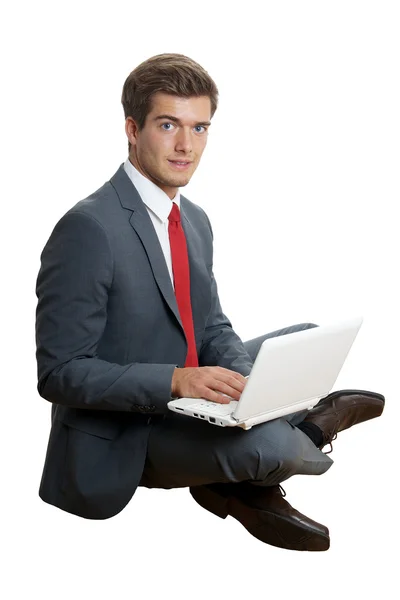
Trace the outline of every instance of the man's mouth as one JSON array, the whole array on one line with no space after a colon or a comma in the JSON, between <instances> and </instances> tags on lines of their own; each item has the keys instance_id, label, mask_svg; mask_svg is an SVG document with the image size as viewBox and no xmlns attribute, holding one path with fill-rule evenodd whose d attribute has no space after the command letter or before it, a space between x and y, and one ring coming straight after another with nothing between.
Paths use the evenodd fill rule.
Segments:
<instances>
[{"instance_id":1,"label":"man's mouth","mask_svg":"<svg viewBox=\"0 0 400 600\"><path fill-rule=\"evenodd\" d=\"M176 168L180 170L182 170L188 167L191 163L191 161L181 161L169 160L168 158L168 162Z\"/></svg>"}]
</instances>

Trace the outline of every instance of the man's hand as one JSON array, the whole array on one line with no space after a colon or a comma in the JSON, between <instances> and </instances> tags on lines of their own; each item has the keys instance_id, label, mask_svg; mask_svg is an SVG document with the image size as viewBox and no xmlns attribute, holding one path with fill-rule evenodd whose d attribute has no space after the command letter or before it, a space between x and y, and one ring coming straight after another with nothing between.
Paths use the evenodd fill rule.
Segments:
<instances>
[{"instance_id":1,"label":"man's hand","mask_svg":"<svg viewBox=\"0 0 400 600\"><path fill-rule=\"evenodd\" d=\"M220 403L228 403L232 400L239 400L242 392L247 381L245 377L238 373L222 367L214 367L176 368L173 374L172 380L171 391L173 397L203 398L210 401ZM229 398L223 395L226 394Z\"/></svg>"}]
</instances>

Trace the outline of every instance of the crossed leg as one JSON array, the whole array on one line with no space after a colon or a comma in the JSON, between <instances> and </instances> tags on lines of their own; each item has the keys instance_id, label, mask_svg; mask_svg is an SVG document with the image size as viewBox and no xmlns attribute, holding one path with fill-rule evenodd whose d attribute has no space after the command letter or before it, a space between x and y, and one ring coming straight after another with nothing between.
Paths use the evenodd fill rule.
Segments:
<instances>
[{"instance_id":1,"label":"crossed leg","mask_svg":"<svg viewBox=\"0 0 400 600\"><path fill-rule=\"evenodd\" d=\"M149 436L146 462L140 485L147 487L170 488L206 485L212 483L228 483L247 482L259 486L272 486L280 483L295 474L321 474L328 470L333 461L318 449L306 435L296 427L305 417L308 411L303 411L258 425L247 431L240 428L226 428L214 427L207 422L171 412L166 418L153 423ZM306 323L278 330L244 343L250 357L254 360L264 339L307 329L316 325Z\"/></svg>"}]
</instances>

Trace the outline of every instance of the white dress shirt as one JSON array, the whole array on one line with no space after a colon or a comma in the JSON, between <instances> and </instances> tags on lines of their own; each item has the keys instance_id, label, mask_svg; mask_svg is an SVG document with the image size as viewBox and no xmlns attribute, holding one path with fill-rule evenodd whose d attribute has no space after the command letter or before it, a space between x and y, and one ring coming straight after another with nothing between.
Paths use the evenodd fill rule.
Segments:
<instances>
[{"instance_id":1,"label":"white dress shirt","mask_svg":"<svg viewBox=\"0 0 400 600\"><path fill-rule=\"evenodd\" d=\"M171 255L168 228L169 223L168 218L174 201L180 209L180 191L178 190L173 200L170 199L168 195L155 184L139 172L130 161L128 157L124 164L125 171L137 190L145 205L154 227L160 243L166 262L173 287L174 287Z\"/></svg>"}]
</instances>

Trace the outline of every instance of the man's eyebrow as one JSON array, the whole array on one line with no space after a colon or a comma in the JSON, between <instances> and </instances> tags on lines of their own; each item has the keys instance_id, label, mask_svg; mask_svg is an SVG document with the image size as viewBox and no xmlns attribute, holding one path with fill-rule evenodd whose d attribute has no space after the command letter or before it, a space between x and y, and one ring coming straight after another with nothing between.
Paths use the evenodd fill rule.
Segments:
<instances>
[{"instance_id":1,"label":"man's eyebrow","mask_svg":"<svg viewBox=\"0 0 400 600\"><path fill-rule=\"evenodd\" d=\"M163 119L167 119L171 121L175 122L181 125L181 120L171 115L163 114L165 115L160 115L154 118L155 121ZM208 121L202 121L196 123L195 126L201 125L204 126L210 126L212 122Z\"/></svg>"}]
</instances>

